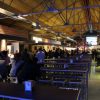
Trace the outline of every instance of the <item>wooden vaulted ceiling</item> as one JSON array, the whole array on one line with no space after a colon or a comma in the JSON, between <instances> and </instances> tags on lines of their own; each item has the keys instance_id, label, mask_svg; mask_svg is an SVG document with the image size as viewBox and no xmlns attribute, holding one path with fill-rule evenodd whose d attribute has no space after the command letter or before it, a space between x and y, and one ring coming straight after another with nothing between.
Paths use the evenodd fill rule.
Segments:
<instances>
[{"instance_id":1,"label":"wooden vaulted ceiling","mask_svg":"<svg viewBox=\"0 0 100 100\"><path fill-rule=\"evenodd\" d=\"M29 32L30 32L35 35L47 38L52 38L54 39L58 34L59 33L62 38L64 38L68 36L74 36L81 35L85 32L92 29L92 30L96 30L99 31L100 29L100 0L0 0L0 7L7 10L11 12L15 15L20 15L26 19L28 20L24 21L16 19L17 20L13 19L12 14L9 18L5 17L8 15L0 14L0 23L7 26L12 27L19 29L26 30ZM36 28L34 27L32 27L32 23L30 22L38 22L41 26L41 30L37 32L33 30ZM45 29L46 27L46 31ZM27 16L24 16L25 15Z\"/></svg>"}]
</instances>

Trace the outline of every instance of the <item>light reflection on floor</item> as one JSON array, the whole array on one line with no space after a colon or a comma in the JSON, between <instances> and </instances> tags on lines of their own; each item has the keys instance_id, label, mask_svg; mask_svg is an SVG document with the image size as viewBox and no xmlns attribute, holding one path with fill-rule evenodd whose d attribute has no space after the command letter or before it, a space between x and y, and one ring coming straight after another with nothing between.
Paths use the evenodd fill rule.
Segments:
<instances>
[{"instance_id":1,"label":"light reflection on floor","mask_svg":"<svg viewBox=\"0 0 100 100\"><path fill-rule=\"evenodd\" d=\"M95 61L92 62L91 70L91 74L89 78L89 92L87 93L89 93L88 97L89 99L87 100L100 100L100 66L96 67L97 66Z\"/></svg>"}]
</instances>

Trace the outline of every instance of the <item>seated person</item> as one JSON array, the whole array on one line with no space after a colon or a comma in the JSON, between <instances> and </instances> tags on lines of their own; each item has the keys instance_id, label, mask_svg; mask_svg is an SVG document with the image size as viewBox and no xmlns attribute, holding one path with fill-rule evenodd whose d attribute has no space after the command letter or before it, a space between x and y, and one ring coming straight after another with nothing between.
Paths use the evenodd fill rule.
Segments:
<instances>
[{"instance_id":1,"label":"seated person","mask_svg":"<svg viewBox=\"0 0 100 100\"><path fill-rule=\"evenodd\" d=\"M24 81L31 80L35 80L36 81L40 76L40 66L41 65L37 64L37 60L38 61L36 57L35 58L34 56L32 61L28 56L28 61L25 62L22 68L17 75L18 79L18 82L21 83Z\"/></svg>"}]
</instances>

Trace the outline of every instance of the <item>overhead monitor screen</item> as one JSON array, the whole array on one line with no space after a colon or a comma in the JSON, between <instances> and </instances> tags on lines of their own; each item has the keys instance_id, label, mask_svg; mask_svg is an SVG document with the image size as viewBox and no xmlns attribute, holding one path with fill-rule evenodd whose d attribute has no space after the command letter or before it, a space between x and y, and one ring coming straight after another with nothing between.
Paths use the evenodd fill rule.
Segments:
<instances>
[{"instance_id":1,"label":"overhead monitor screen","mask_svg":"<svg viewBox=\"0 0 100 100\"><path fill-rule=\"evenodd\" d=\"M86 37L86 41L89 46L96 45L97 45L97 37Z\"/></svg>"}]
</instances>

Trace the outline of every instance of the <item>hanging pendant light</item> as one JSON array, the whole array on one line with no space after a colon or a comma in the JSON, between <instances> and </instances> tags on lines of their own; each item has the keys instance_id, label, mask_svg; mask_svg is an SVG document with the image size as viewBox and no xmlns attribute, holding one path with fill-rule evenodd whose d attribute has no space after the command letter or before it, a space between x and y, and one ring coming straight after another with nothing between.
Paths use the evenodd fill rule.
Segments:
<instances>
[{"instance_id":1,"label":"hanging pendant light","mask_svg":"<svg viewBox=\"0 0 100 100\"><path fill-rule=\"evenodd\" d=\"M40 31L41 27L37 21L36 24L34 31Z\"/></svg>"}]
</instances>

